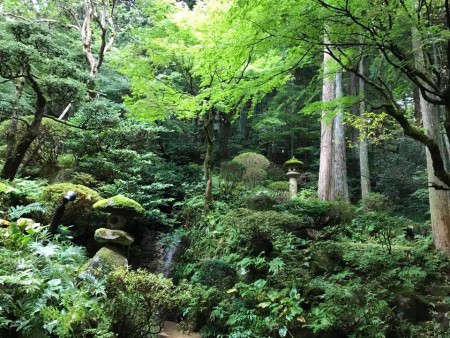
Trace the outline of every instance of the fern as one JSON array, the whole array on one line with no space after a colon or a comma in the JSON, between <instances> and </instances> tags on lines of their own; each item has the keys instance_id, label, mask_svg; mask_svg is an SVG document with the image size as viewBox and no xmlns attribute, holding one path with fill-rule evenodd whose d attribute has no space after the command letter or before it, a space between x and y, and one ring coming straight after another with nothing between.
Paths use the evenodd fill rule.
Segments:
<instances>
[{"instance_id":1,"label":"fern","mask_svg":"<svg viewBox=\"0 0 450 338\"><path fill-rule=\"evenodd\" d=\"M47 212L48 208L45 206L37 202L36 202L26 205L11 206L8 211L8 215L9 219L17 219L26 214L34 213L38 213L42 214L46 212Z\"/></svg>"}]
</instances>

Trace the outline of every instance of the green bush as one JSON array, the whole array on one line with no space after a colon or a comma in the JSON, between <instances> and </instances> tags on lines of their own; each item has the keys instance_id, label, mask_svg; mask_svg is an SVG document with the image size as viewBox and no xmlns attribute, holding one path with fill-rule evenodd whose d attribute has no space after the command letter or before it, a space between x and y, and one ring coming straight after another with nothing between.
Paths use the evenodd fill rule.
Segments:
<instances>
[{"instance_id":1,"label":"green bush","mask_svg":"<svg viewBox=\"0 0 450 338\"><path fill-rule=\"evenodd\" d=\"M268 159L262 155L256 153L250 152L246 152L248 153L243 153L234 158L232 161L241 164L245 168L242 174L241 181L250 186L254 187L262 182L266 179L267 175L267 170L270 164Z\"/></svg>"},{"instance_id":2,"label":"green bush","mask_svg":"<svg viewBox=\"0 0 450 338\"><path fill-rule=\"evenodd\" d=\"M78 337L93 337L112 338L113 334L109 331L110 321L105 312L106 296L103 282L95 280L76 282L81 267L87 260L84 249L73 245L69 242L61 241L57 236L51 240L47 237L47 233L40 228L30 228L23 230L13 223L8 228L0 229L0 258L2 262L0 270L0 283L2 287L0 291L0 336L7 336L6 331L20 337L50 337L55 336L63 338Z\"/></svg>"},{"instance_id":3,"label":"green bush","mask_svg":"<svg viewBox=\"0 0 450 338\"><path fill-rule=\"evenodd\" d=\"M360 209L362 212L377 211L384 212L392 210L392 206L393 204L388 197L382 194L378 193L372 193L374 192L370 193L361 200L360 205L361 203Z\"/></svg>"},{"instance_id":4,"label":"green bush","mask_svg":"<svg viewBox=\"0 0 450 338\"><path fill-rule=\"evenodd\" d=\"M257 211L270 211L273 207L273 206L277 204L277 200L270 195L264 192L258 192L255 194L247 195L242 197L240 200L240 204L249 209Z\"/></svg>"},{"instance_id":5,"label":"green bush","mask_svg":"<svg viewBox=\"0 0 450 338\"><path fill-rule=\"evenodd\" d=\"M206 259L200 262L191 280L194 282L200 283L210 287L215 287L219 289L225 290L232 287L236 281L236 274L235 270L230 263L222 260L212 258L214 259Z\"/></svg>"},{"instance_id":6,"label":"green bush","mask_svg":"<svg viewBox=\"0 0 450 338\"><path fill-rule=\"evenodd\" d=\"M276 182L271 182L268 184L268 188L277 192L289 192L289 182L287 181L274 181Z\"/></svg>"},{"instance_id":7,"label":"green bush","mask_svg":"<svg viewBox=\"0 0 450 338\"><path fill-rule=\"evenodd\" d=\"M289 213L272 211L255 211L241 208L227 214L224 218L224 222L245 234L257 233L266 234L270 236L278 231L298 233L302 232L305 227L309 224L309 220Z\"/></svg>"},{"instance_id":8,"label":"green bush","mask_svg":"<svg viewBox=\"0 0 450 338\"><path fill-rule=\"evenodd\" d=\"M237 188L241 181L242 176L245 170L245 166L237 161L226 162L222 163L220 169L219 184L218 186L222 197L228 197L234 194Z\"/></svg>"},{"instance_id":9,"label":"green bush","mask_svg":"<svg viewBox=\"0 0 450 338\"><path fill-rule=\"evenodd\" d=\"M286 211L297 216L311 219L314 227L320 229L329 226L348 223L353 219L356 211L355 207L348 203L340 201L333 202L327 201L322 201L315 199L310 199L294 198L281 203L275 207L277 210Z\"/></svg>"},{"instance_id":10,"label":"green bush","mask_svg":"<svg viewBox=\"0 0 450 338\"><path fill-rule=\"evenodd\" d=\"M77 185L82 185L91 188L91 189L95 189L99 187L100 183L99 181L95 179L95 177L90 174L82 172L76 172L71 175L70 182Z\"/></svg>"},{"instance_id":11,"label":"green bush","mask_svg":"<svg viewBox=\"0 0 450 338\"><path fill-rule=\"evenodd\" d=\"M352 234L355 238L365 238L372 236L376 238L377 242L384 246L390 254L392 250L392 246L395 242L395 238L404 234L406 228L413 227L414 223L404 217L394 216L384 212L377 212L371 211L354 219L351 226Z\"/></svg>"},{"instance_id":12,"label":"green bush","mask_svg":"<svg viewBox=\"0 0 450 338\"><path fill-rule=\"evenodd\" d=\"M39 202L43 189L47 182L44 180L15 179L14 181L0 181L1 185L0 197L2 202L5 206L10 206L25 205L36 202Z\"/></svg>"},{"instance_id":13,"label":"green bush","mask_svg":"<svg viewBox=\"0 0 450 338\"><path fill-rule=\"evenodd\" d=\"M143 270L129 271L122 268L111 273L107 278L107 293L109 300L109 308L108 312L111 317L113 330L118 338L137 338L146 337L158 333L167 315L174 310L179 305L174 295L175 288L171 280L163 277L162 274L156 275Z\"/></svg>"}]
</instances>

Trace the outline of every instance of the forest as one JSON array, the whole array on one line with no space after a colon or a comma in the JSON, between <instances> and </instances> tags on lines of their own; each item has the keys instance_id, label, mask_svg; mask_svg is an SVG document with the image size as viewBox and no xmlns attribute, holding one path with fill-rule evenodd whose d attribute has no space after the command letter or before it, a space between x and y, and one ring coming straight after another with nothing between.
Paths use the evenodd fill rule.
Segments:
<instances>
[{"instance_id":1,"label":"forest","mask_svg":"<svg viewBox=\"0 0 450 338\"><path fill-rule=\"evenodd\" d=\"M159 338L166 337L241 338L450 337L450 0L0 0L0 338ZM178 334L168 334L168 322L177 326Z\"/></svg>"}]
</instances>

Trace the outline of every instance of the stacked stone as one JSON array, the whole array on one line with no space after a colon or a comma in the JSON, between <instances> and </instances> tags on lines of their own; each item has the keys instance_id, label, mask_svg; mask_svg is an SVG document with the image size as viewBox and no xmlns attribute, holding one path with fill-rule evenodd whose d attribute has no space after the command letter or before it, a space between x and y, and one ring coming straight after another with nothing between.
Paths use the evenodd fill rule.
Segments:
<instances>
[{"instance_id":1,"label":"stacked stone","mask_svg":"<svg viewBox=\"0 0 450 338\"><path fill-rule=\"evenodd\" d=\"M94 237L96 241L105 245L96 254L89 263L85 271L97 276L103 276L114 269L121 267L126 267L128 264L127 258L123 255L120 246L130 246L134 241L134 237L125 230L127 223L131 218L141 215L145 212L144 208L137 202L124 196L119 195L96 202L93 207L100 211L110 213L107 223L106 228L100 228L96 230Z\"/></svg>"}]
</instances>

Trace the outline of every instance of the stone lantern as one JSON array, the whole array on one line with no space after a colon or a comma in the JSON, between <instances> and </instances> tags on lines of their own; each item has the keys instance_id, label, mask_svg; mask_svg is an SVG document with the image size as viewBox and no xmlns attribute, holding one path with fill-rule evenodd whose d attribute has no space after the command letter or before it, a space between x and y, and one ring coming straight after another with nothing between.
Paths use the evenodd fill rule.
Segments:
<instances>
[{"instance_id":1,"label":"stone lantern","mask_svg":"<svg viewBox=\"0 0 450 338\"><path fill-rule=\"evenodd\" d=\"M300 175L299 168L304 163L293 157L292 158L284 163L284 167L289 171L285 174L289 177L289 189L290 195L291 197L295 197L297 193L298 189L298 184L297 179Z\"/></svg>"},{"instance_id":2,"label":"stone lantern","mask_svg":"<svg viewBox=\"0 0 450 338\"><path fill-rule=\"evenodd\" d=\"M133 236L126 231L126 224L133 218L144 214L145 210L140 204L133 200L123 196L119 195L107 199L101 200L94 204L93 208L103 212L110 213L108 219L106 228L100 228L95 231L94 240L104 245L96 254L86 266L85 271L95 276L104 276L109 272L119 267L126 267L128 264L127 258L121 253L120 247L131 245L134 241Z\"/></svg>"}]
</instances>

